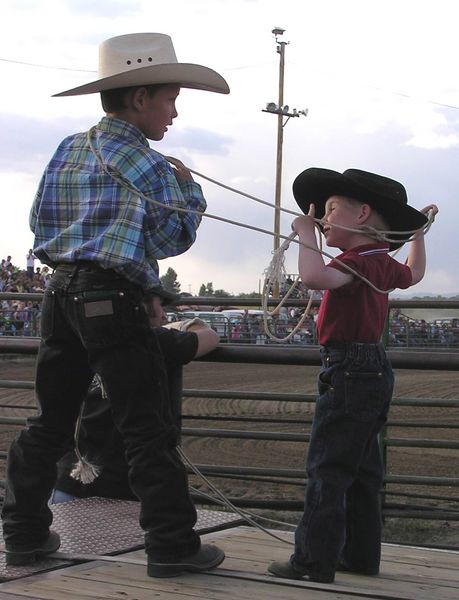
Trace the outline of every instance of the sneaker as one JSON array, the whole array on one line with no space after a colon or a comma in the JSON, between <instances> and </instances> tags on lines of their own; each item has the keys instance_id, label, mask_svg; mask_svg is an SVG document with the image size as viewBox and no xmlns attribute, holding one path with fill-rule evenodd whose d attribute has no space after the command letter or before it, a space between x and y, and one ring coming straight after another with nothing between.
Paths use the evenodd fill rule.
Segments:
<instances>
[{"instance_id":1,"label":"sneaker","mask_svg":"<svg viewBox=\"0 0 459 600\"><path fill-rule=\"evenodd\" d=\"M173 562L161 562L148 558L148 563L147 572L150 577L172 577L177 576L184 572L194 572L196 573L206 571L216 567L223 562L225 555L221 549L214 545L204 544L200 548L196 553Z\"/></svg>"},{"instance_id":2,"label":"sneaker","mask_svg":"<svg viewBox=\"0 0 459 600\"><path fill-rule=\"evenodd\" d=\"M7 566L19 566L31 564L39 560L47 555L57 551L60 546L60 538L58 534L51 530L43 543L30 546L16 546L5 543L6 563Z\"/></svg>"},{"instance_id":3,"label":"sneaker","mask_svg":"<svg viewBox=\"0 0 459 600\"><path fill-rule=\"evenodd\" d=\"M300 579L307 576L310 581L322 583L332 583L334 580L334 573L329 574L316 572L310 570L305 567L300 567L293 564L289 561L276 561L269 565L268 570L270 573L282 578L291 579Z\"/></svg>"}]
</instances>

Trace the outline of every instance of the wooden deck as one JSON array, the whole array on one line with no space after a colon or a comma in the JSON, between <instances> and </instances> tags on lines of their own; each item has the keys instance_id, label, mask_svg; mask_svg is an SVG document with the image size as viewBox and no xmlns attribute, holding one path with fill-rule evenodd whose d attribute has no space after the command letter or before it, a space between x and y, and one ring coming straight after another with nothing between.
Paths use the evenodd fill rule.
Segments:
<instances>
[{"instance_id":1,"label":"wooden deck","mask_svg":"<svg viewBox=\"0 0 459 600\"><path fill-rule=\"evenodd\" d=\"M155 598L170 600L212 599L221 600L356 600L374 599L389 600L459 600L459 552L453 552L383 544L383 559L380 576L367 577L338 572L334 584L318 584L304 580L292 581L275 578L266 572L267 565L273 560L286 559L291 551L291 545L275 539L260 531L249 527L238 527L202 536L207 542L216 543L225 550L226 560L217 570L203 574L191 574L169 579L155 579L147 577L145 565L146 560L143 549L114 557L108 557L108 561L96 560L0 584L0 600L151 600ZM288 542L292 542L292 534L275 532Z\"/></svg>"}]
</instances>

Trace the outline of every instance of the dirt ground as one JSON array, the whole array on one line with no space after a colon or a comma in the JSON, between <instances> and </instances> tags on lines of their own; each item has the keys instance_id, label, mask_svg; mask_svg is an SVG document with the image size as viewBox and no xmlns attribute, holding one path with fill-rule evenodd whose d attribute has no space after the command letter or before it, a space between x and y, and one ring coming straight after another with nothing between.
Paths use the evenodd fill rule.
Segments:
<instances>
[{"instance_id":1,"label":"dirt ground","mask_svg":"<svg viewBox=\"0 0 459 600\"><path fill-rule=\"evenodd\" d=\"M308 433L314 408L312 402L297 403L192 397L183 400L184 427L214 427L219 429ZM184 368L184 389L315 394L318 367L194 362ZM184 451L194 464L303 469L307 443L186 436L183 441ZM459 424L459 407L408 407L392 406L388 437L400 439L458 440L458 430L450 426ZM401 446L390 446L387 451L387 475L413 475L429 477L459 477L459 450L444 448L412 448ZM443 517L429 520L386 518L386 541L409 542L459 548L459 522ZM459 399L459 373L446 371L398 370L394 398ZM387 485L386 502L394 508L398 505L409 506L413 511L420 507L459 511L459 491L457 487L439 486L397 485ZM246 498L281 499L303 501L303 482L282 483L212 478L212 482L231 498ZM25 416L31 412L16 407L23 404L34 406L33 391L0 389L0 414L4 416ZM0 380L33 380L34 359L26 357L19 359L0 357ZM0 425L0 451L4 451L19 428L11 425ZM208 491L207 486L192 475L191 484L202 491ZM281 519L294 523L298 520L298 513L284 513ZM258 420L244 423L237 420L242 416ZM4 477L0 462L0 478Z\"/></svg>"}]
</instances>

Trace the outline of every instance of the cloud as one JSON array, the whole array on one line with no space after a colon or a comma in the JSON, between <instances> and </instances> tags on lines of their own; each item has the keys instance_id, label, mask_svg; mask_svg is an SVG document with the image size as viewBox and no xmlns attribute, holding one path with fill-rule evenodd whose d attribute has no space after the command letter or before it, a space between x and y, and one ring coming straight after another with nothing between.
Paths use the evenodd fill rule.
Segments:
<instances>
[{"instance_id":1,"label":"cloud","mask_svg":"<svg viewBox=\"0 0 459 600\"><path fill-rule=\"evenodd\" d=\"M0 128L4 138L9 143L0 145L0 172L22 172L35 174L38 169L44 168L60 141L72 132L86 129L88 125L84 118L74 118L70 117L64 120L44 120L7 113L0 113Z\"/></svg>"},{"instance_id":2,"label":"cloud","mask_svg":"<svg viewBox=\"0 0 459 600\"><path fill-rule=\"evenodd\" d=\"M425 114L426 119L421 118L417 119L415 126L412 130L412 135L407 144L411 146L428 149L446 149L459 147L459 121L457 117L457 111L449 110L436 110Z\"/></svg>"},{"instance_id":3,"label":"cloud","mask_svg":"<svg viewBox=\"0 0 459 600\"><path fill-rule=\"evenodd\" d=\"M0 145L0 172L15 172L19 171L33 173L45 166L59 143L67 136L77 132L87 130L94 122L87 117L71 117L45 120L8 113L0 113L0 129L5 140L9 140L9 144ZM173 129L168 136L167 149L179 149L182 153L185 149L188 154L197 153L212 156L218 155L223 156L227 155L230 147L233 142L232 138L206 129L189 127L180 129Z\"/></svg>"},{"instance_id":4,"label":"cloud","mask_svg":"<svg viewBox=\"0 0 459 600\"><path fill-rule=\"evenodd\" d=\"M82 15L89 15L92 17L106 17L115 18L126 15L135 15L142 9L142 2L139 0L111 0L107 3L103 2L96 2L93 0L61 0L61 3L79 16Z\"/></svg>"},{"instance_id":5,"label":"cloud","mask_svg":"<svg viewBox=\"0 0 459 600\"><path fill-rule=\"evenodd\" d=\"M183 149L189 151L193 151L204 154L226 156L229 152L229 147L235 140L229 136L220 134L214 131L193 127L179 128L181 127L174 128L168 133L167 142L168 147Z\"/></svg>"},{"instance_id":6,"label":"cloud","mask_svg":"<svg viewBox=\"0 0 459 600\"><path fill-rule=\"evenodd\" d=\"M155 30L171 34L179 59L211 66L227 77L232 93L226 96L183 90L179 105L179 117L157 150L178 157L194 170L273 203L276 166L276 118L261 112L268 101L276 101L279 57L271 31L274 26L286 27L285 105L310 109L307 118L291 119L284 129L282 206L296 210L290 187L297 174L309 166L321 166L341 171L352 166L394 177L405 184L411 205L420 208L434 201L441 210L426 239L428 258L426 279L412 291L459 288L456 275L459 249L455 227L459 218L458 187L459 111L434 102L459 106L459 86L453 76L457 54L456 20L443 17L452 13L456 0L424 1L417 2L414 15L412 3L389 0L377 13L371 3L359 0L307 3L295 0L287 12L274 0L171 0L169 10L159 11L151 0L115 0L111 4L98 0L5 0L4 58L74 69L97 69L97 45L104 39L130 31ZM94 79L93 74L4 63L0 64L4 85L12 92L1 97L0 126L6 143L0 148L0 172L3 194L2 214L9 209L0 243L8 243L6 250L22 256L29 243L20 237L27 234L26 214L42 170L61 139L74 131L83 131L99 120L101 102L91 96L51 100L51 94ZM198 233L198 241L184 256L173 259L183 287L213 280L214 286L236 292L253 290L271 257L272 237L205 219ZM274 211L196 178L202 186L212 213L272 231ZM287 255L287 263L296 269L297 249L292 245ZM281 232L289 232L292 217L282 215Z\"/></svg>"}]
</instances>

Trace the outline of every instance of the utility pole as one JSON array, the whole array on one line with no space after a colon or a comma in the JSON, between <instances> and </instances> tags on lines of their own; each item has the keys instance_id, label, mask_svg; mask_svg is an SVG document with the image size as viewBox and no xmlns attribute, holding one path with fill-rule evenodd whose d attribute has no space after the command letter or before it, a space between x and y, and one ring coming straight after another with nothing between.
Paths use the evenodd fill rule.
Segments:
<instances>
[{"instance_id":1,"label":"utility pole","mask_svg":"<svg viewBox=\"0 0 459 600\"><path fill-rule=\"evenodd\" d=\"M277 145L276 168L275 203L275 207L274 230L275 234L274 241L274 252L280 247L280 217L281 195L282 173L283 147L283 114L279 110L277 121ZM276 36L277 50L280 56L279 65L279 79L278 102L278 107L284 107L284 102L283 98L284 94L284 79L285 57L285 47L287 43L284 41L278 42L276 31L280 31L275 29L273 32Z\"/></svg>"},{"instance_id":2,"label":"utility pole","mask_svg":"<svg viewBox=\"0 0 459 600\"><path fill-rule=\"evenodd\" d=\"M279 37L283 35L285 30L281 28L274 28L272 31L276 40L276 51L280 55L279 64L279 79L278 104L272 102L268 103L263 111L273 114L277 114L277 142L276 165L275 202L274 229L274 253L280 248L280 219L282 176L283 142L283 128L291 117L298 117L302 115L307 116L307 109L301 110L293 109L289 113L289 106L284 104L284 81L285 59L285 47L290 42L279 41ZM273 291L273 296L278 297L279 293L278 284Z\"/></svg>"}]
</instances>

